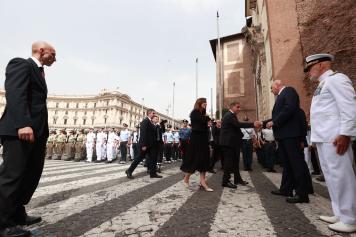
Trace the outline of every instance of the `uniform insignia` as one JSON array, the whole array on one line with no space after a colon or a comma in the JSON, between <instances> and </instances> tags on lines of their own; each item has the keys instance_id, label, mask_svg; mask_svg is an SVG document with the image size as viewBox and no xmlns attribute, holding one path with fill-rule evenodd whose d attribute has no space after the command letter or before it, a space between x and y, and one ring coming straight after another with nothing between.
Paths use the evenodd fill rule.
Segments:
<instances>
[{"instance_id":1,"label":"uniform insignia","mask_svg":"<svg viewBox=\"0 0 356 237\"><path fill-rule=\"evenodd\" d=\"M326 81L322 81L322 83L321 81L315 91L313 96L314 96L320 95L322 89L325 82Z\"/></svg>"}]
</instances>

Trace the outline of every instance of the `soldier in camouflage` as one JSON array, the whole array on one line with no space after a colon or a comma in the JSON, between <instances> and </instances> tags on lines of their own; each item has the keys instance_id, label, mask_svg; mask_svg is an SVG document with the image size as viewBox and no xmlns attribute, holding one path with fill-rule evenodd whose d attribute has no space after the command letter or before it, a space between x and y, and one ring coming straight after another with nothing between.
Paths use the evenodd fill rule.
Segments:
<instances>
[{"instance_id":1,"label":"soldier in camouflage","mask_svg":"<svg viewBox=\"0 0 356 237\"><path fill-rule=\"evenodd\" d=\"M78 162L79 161L83 158L83 153L84 149L85 139L84 129L80 129L78 132L75 145L75 154L74 161Z\"/></svg>"},{"instance_id":2,"label":"soldier in camouflage","mask_svg":"<svg viewBox=\"0 0 356 237\"><path fill-rule=\"evenodd\" d=\"M46 157L44 158L48 159L52 159L52 158L54 147L55 142L56 138L56 134L55 130L51 130L50 133L50 134L47 140L46 149Z\"/></svg>"}]
</instances>

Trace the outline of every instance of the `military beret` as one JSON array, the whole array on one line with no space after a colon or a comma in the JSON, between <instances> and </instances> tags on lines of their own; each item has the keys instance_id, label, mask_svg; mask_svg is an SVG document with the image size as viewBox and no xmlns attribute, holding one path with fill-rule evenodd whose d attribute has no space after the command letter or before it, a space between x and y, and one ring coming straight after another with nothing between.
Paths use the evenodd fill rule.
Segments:
<instances>
[{"instance_id":1,"label":"military beret","mask_svg":"<svg viewBox=\"0 0 356 237\"><path fill-rule=\"evenodd\" d=\"M323 53L321 54L316 54L308 56L305 59L305 63L304 72L308 72L311 66L312 66L318 63L325 61L334 61L334 56L330 54L327 54Z\"/></svg>"},{"instance_id":2,"label":"military beret","mask_svg":"<svg viewBox=\"0 0 356 237\"><path fill-rule=\"evenodd\" d=\"M184 119L181 121L184 123L188 123L188 120Z\"/></svg>"}]
</instances>

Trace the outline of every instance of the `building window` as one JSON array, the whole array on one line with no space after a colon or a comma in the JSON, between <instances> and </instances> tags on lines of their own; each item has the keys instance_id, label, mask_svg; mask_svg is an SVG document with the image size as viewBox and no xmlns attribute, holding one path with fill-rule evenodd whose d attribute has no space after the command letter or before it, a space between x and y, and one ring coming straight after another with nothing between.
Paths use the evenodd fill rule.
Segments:
<instances>
[{"instance_id":1,"label":"building window","mask_svg":"<svg viewBox=\"0 0 356 237\"><path fill-rule=\"evenodd\" d=\"M86 123L86 119L83 119L83 125L87 124Z\"/></svg>"},{"instance_id":2,"label":"building window","mask_svg":"<svg viewBox=\"0 0 356 237\"><path fill-rule=\"evenodd\" d=\"M106 105L108 106L109 105L109 101L110 100L106 101Z\"/></svg>"},{"instance_id":3,"label":"building window","mask_svg":"<svg viewBox=\"0 0 356 237\"><path fill-rule=\"evenodd\" d=\"M68 115L68 111L65 111L65 114Z\"/></svg>"},{"instance_id":4,"label":"building window","mask_svg":"<svg viewBox=\"0 0 356 237\"><path fill-rule=\"evenodd\" d=\"M107 118L104 118L104 122L106 125L107 121Z\"/></svg>"},{"instance_id":5,"label":"building window","mask_svg":"<svg viewBox=\"0 0 356 237\"><path fill-rule=\"evenodd\" d=\"M55 110L55 114L58 114L58 112L59 111Z\"/></svg>"},{"instance_id":6,"label":"building window","mask_svg":"<svg viewBox=\"0 0 356 237\"><path fill-rule=\"evenodd\" d=\"M76 103L76 108L79 108L79 103Z\"/></svg>"},{"instance_id":7,"label":"building window","mask_svg":"<svg viewBox=\"0 0 356 237\"><path fill-rule=\"evenodd\" d=\"M85 110L84 115L87 115L87 111L86 112Z\"/></svg>"},{"instance_id":8,"label":"building window","mask_svg":"<svg viewBox=\"0 0 356 237\"><path fill-rule=\"evenodd\" d=\"M94 108L96 108L96 103L94 103Z\"/></svg>"},{"instance_id":9,"label":"building window","mask_svg":"<svg viewBox=\"0 0 356 237\"><path fill-rule=\"evenodd\" d=\"M77 121L77 119L74 119L74 125L76 125Z\"/></svg>"},{"instance_id":10,"label":"building window","mask_svg":"<svg viewBox=\"0 0 356 237\"><path fill-rule=\"evenodd\" d=\"M106 115L108 110L106 108L105 113Z\"/></svg>"},{"instance_id":11,"label":"building window","mask_svg":"<svg viewBox=\"0 0 356 237\"><path fill-rule=\"evenodd\" d=\"M94 119L92 119L92 126L94 123Z\"/></svg>"},{"instance_id":12,"label":"building window","mask_svg":"<svg viewBox=\"0 0 356 237\"><path fill-rule=\"evenodd\" d=\"M75 115L77 115L78 111L75 111Z\"/></svg>"},{"instance_id":13,"label":"building window","mask_svg":"<svg viewBox=\"0 0 356 237\"><path fill-rule=\"evenodd\" d=\"M53 124L56 124L56 119L54 117L53 122Z\"/></svg>"},{"instance_id":14,"label":"building window","mask_svg":"<svg viewBox=\"0 0 356 237\"><path fill-rule=\"evenodd\" d=\"M57 101L56 106L57 109L59 107L59 103Z\"/></svg>"},{"instance_id":15,"label":"building window","mask_svg":"<svg viewBox=\"0 0 356 237\"><path fill-rule=\"evenodd\" d=\"M68 124L67 123L67 119L64 119L64 125Z\"/></svg>"},{"instance_id":16,"label":"building window","mask_svg":"<svg viewBox=\"0 0 356 237\"><path fill-rule=\"evenodd\" d=\"M89 107L88 106L88 103L85 103L85 108Z\"/></svg>"},{"instance_id":17,"label":"building window","mask_svg":"<svg viewBox=\"0 0 356 237\"><path fill-rule=\"evenodd\" d=\"M67 103L66 106L66 108L69 108L69 103Z\"/></svg>"}]
</instances>

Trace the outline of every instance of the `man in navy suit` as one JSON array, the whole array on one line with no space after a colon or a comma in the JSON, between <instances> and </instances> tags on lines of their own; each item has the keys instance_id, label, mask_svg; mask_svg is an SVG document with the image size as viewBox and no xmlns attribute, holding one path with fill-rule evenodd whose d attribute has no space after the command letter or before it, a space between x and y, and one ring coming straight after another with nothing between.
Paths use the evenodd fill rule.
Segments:
<instances>
[{"instance_id":1,"label":"man in navy suit","mask_svg":"<svg viewBox=\"0 0 356 237\"><path fill-rule=\"evenodd\" d=\"M157 152L159 140L156 127L151 120L156 116L156 112L152 109L148 109L146 113L147 117L143 119L140 125L140 132L139 145L140 147L139 154L134 160L131 164L129 168L125 172L128 179L133 179L132 173L138 165L147 155L149 160L149 164L150 178L161 178L163 177L157 174Z\"/></svg>"},{"instance_id":2,"label":"man in navy suit","mask_svg":"<svg viewBox=\"0 0 356 237\"><path fill-rule=\"evenodd\" d=\"M241 128L253 128L254 126L258 126L258 122L252 123L240 123L237 117L237 114L240 109L240 104L237 102L232 102L229 107L229 111L225 113L222 119L221 129L220 133L219 144L222 148L224 163L223 167L224 173L223 175L222 186L229 188L236 189L238 184L242 185L246 185L248 183L242 179L239 170L239 160L240 150L242 145L242 141L243 133L241 132ZM233 172L234 176L234 184L230 182L230 177Z\"/></svg>"},{"instance_id":3,"label":"man in navy suit","mask_svg":"<svg viewBox=\"0 0 356 237\"><path fill-rule=\"evenodd\" d=\"M6 78L5 82L6 100L7 103L3 115L0 120L0 135L3 146L4 161L0 168L0 237L21 236L29 236L31 232L16 226L19 225L30 225L41 221L41 217L28 216L24 205L28 204L34 192L37 187L43 170L46 146L46 142L49 134L48 125L48 114L46 102L47 96L47 89L43 67L44 65L51 66L56 60L56 53L54 48L49 44L45 42L35 42L32 46L32 57L28 59L15 58L10 61L6 68Z\"/></svg>"},{"instance_id":4,"label":"man in navy suit","mask_svg":"<svg viewBox=\"0 0 356 237\"><path fill-rule=\"evenodd\" d=\"M299 97L296 91L293 87L287 87L279 80L275 80L272 85L271 88L272 93L277 96L272 112L272 119L263 122L264 126L268 128L273 128L274 137L278 143L279 151L283 161L283 171L280 189L272 192L272 194L278 195L287 196L286 201L290 203L308 203L309 201L308 194L313 192L311 177L306 163L304 159L304 142L307 132L307 123L305 113L300 107ZM297 193L293 197L293 189Z\"/></svg>"}]
</instances>

